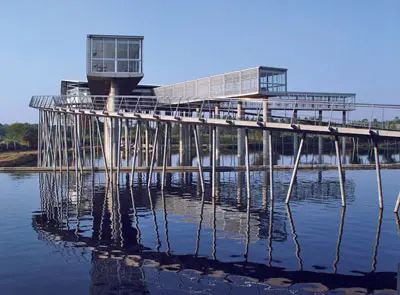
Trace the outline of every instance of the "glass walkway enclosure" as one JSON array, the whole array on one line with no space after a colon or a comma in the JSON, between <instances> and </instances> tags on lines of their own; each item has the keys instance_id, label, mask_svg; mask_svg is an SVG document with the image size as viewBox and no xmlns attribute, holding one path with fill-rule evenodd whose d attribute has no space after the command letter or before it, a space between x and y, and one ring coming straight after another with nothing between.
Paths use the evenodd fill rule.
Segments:
<instances>
[{"instance_id":1,"label":"glass walkway enclosure","mask_svg":"<svg viewBox=\"0 0 400 295\"><path fill-rule=\"evenodd\" d=\"M199 79L155 88L155 94L160 97L181 97L208 98L256 97L273 96L282 93L287 92L287 69L270 67L259 66L254 68L247 69Z\"/></svg>"},{"instance_id":2,"label":"glass walkway enclosure","mask_svg":"<svg viewBox=\"0 0 400 295\"><path fill-rule=\"evenodd\" d=\"M131 94L134 89L143 77L143 36L99 35L87 35L87 75L90 93L96 95L107 95L110 88L111 80L117 84L118 94L127 95Z\"/></svg>"},{"instance_id":3,"label":"glass walkway enclosure","mask_svg":"<svg viewBox=\"0 0 400 295\"><path fill-rule=\"evenodd\" d=\"M355 93L333 93L311 92L293 92L287 90L287 69L274 67L258 66L258 67L246 69L189 81L158 87L154 89L155 94L159 102L167 104L176 104L182 102L186 102L204 100L219 101L223 107L224 102L239 100L247 101L246 106L251 108L251 101L255 99L271 98L269 108L274 109L285 109L288 107L287 102L292 101L294 105L289 108L304 109L315 109L314 102L328 103L325 105L320 105L320 110L330 110L329 103L335 103L335 110L341 110L346 111L354 109L355 97ZM282 104L278 102L282 99Z\"/></svg>"}]
</instances>

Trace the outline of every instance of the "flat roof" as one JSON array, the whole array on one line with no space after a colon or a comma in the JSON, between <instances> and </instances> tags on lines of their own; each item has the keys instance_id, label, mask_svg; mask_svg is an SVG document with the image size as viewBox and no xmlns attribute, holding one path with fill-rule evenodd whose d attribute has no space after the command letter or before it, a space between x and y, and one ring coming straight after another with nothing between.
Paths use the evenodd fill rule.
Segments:
<instances>
[{"instance_id":1,"label":"flat roof","mask_svg":"<svg viewBox=\"0 0 400 295\"><path fill-rule=\"evenodd\" d=\"M92 34L88 34L87 37L88 39L93 38L105 38L122 39L144 39L144 36L130 35L104 35Z\"/></svg>"}]
</instances>

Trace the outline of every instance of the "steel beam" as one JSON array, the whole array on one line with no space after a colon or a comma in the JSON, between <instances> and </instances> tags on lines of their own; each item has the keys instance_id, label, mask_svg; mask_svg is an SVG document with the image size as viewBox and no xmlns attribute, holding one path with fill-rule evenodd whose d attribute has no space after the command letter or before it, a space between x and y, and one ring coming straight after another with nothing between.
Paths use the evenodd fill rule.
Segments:
<instances>
[{"instance_id":1,"label":"steel beam","mask_svg":"<svg viewBox=\"0 0 400 295\"><path fill-rule=\"evenodd\" d=\"M289 186L285 203L288 204L289 204L291 196L294 183L296 178L297 172L301 157L301 155L305 139L306 139L306 134L303 134L302 138L301 139L297 154L293 171Z\"/></svg>"},{"instance_id":2,"label":"steel beam","mask_svg":"<svg viewBox=\"0 0 400 295\"><path fill-rule=\"evenodd\" d=\"M335 146L337 161L338 172L339 176L340 188L341 194L342 206L344 207L346 206L345 191L344 187L343 174L342 167L340 150L339 143L339 139L336 135L335 137Z\"/></svg>"},{"instance_id":3,"label":"steel beam","mask_svg":"<svg viewBox=\"0 0 400 295\"><path fill-rule=\"evenodd\" d=\"M379 158L378 139L374 140L374 149L375 161L377 177L378 194L379 202L379 208L383 209L383 201L382 186L381 181L380 162Z\"/></svg>"}]
</instances>

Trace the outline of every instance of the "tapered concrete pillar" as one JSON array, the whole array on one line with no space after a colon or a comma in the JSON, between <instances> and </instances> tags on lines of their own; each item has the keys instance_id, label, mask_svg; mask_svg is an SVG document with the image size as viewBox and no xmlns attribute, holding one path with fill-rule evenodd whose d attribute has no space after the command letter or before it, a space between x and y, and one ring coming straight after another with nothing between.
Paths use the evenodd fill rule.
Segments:
<instances>
[{"instance_id":1,"label":"tapered concrete pillar","mask_svg":"<svg viewBox=\"0 0 400 295\"><path fill-rule=\"evenodd\" d=\"M319 164L323 164L323 136L319 135L318 138L318 162ZM322 110L319 111L319 116L318 121L319 119L319 125L322 125L322 118L323 120Z\"/></svg>"},{"instance_id":2,"label":"tapered concrete pillar","mask_svg":"<svg viewBox=\"0 0 400 295\"><path fill-rule=\"evenodd\" d=\"M245 164L245 160L244 149L245 149L244 142L245 130L242 128L238 128L237 131L237 151L238 165L242 165L241 166ZM242 102L238 102L237 105L237 119L240 120L244 119L244 112Z\"/></svg>"},{"instance_id":3,"label":"tapered concrete pillar","mask_svg":"<svg viewBox=\"0 0 400 295\"><path fill-rule=\"evenodd\" d=\"M269 161L269 152L268 139L269 131L264 130L263 133L263 164L264 166L268 165ZM264 100L263 103L263 121L264 123L268 122L268 121L271 116L271 110L268 110L268 104L267 100Z\"/></svg>"},{"instance_id":4,"label":"tapered concrete pillar","mask_svg":"<svg viewBox=\"0 0 400 295\"><path fill-rule=\"evenodd\" d=\"M215 145L216 153L216 166L218 167L220 164L220 127L216 127L216 147ZM219 118L219 106L217 103L215 106L214 116L215 118Z\"/></svg>"},{"instance_id":5,"label":"tapered concrete pillar","mask_svg":"<svg viewBox=\"0 0 400 295\"><path fill-rule=\"evenodd\" d=\"M119 125L118 120L114 120L110 118L105 118L104 131L104 140L105 160L107 163L108 167L111 167L111 163L114 167L116 164L117 155L118 139L118 129ZM110 87L109 95L107 99L106 107L106 111L111 112L116 112L116 98L114 97L118 95L118 88L116 82L113 80L111 80Z\"/></svg>"}]
</instances>

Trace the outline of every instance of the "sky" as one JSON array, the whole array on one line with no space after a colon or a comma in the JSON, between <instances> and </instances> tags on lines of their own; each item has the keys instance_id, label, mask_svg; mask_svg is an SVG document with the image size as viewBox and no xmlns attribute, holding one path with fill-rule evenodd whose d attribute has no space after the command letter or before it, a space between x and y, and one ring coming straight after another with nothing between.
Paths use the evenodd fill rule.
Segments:
<instances>
[{"instance_id":1,"label":"sky","mask_svg":"<svg viewBox=\"0 0 400 295\"><path fill-rule=\"evenodd\" d=\"M119 34L144 36L144 76L143 83L160 85L174 83L261 65L288 68L288 91L356 92L358 102L400 104L400 0L204 0L200 1L190 0L71 0L67 1L41 0L0 0L0 51L2 71L0 71L1 94L0 123L23 122L38 122L38 112L28 106L31 96L59 94L61 79L86 80L85 56L86 34Z\"/></svg>"}]
</instances>

